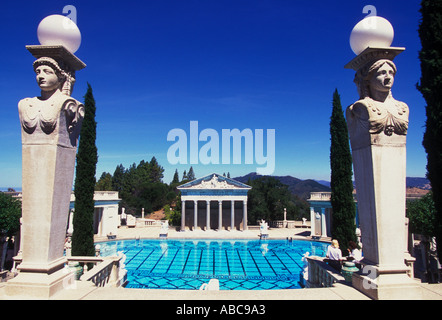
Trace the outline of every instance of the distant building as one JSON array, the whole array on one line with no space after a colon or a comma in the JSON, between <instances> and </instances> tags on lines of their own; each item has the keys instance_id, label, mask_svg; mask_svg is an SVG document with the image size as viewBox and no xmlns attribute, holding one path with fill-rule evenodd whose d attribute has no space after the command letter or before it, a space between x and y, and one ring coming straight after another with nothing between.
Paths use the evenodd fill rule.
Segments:
<instances>
[{"instance_id":1,"label":"distant building","mask_svg":"<svg viewBox=\"0 0 442 320\"><path fill-rule=\"evenodd\" d=\"M116 235L120 221L118 214L118 207L121 200L117 191L95 191L94 194L95 207L94 214L94 234L100 236L105 236L109 234L113 234ZM73 229L72 223L75 200L75 196L72 192L70 202L70 211L67 229L68 233L72 233ZM22 196L22 192L4 192L16 198L21 200Z\"/></svg>"},{"instance_id":2,"label":"distant building","mask_svg":"<svg viewBox=\"0 0 442 320\"><path fill-rule=\"evenodd\" d=\"M176 188L181 191L182 210L181 231L188 229L197 230L197 229L208 230L214 229L221 230L225 229L230 230L247 230L247 194L251 187L245 184L229 178L214 173L198 179L197 179L182 185Z\"/></svg>"},{"instance_id":3,"label":"distant building","mask_svg":"<svg viewBox=\"0 0 442 320\"><path fill-rule=\"evenodd\" d=\"M331 192L310 192L310 199L307 200L310 205L311 236L322 237L331 237L331 228L333 224L333 212L331 204ZM420 198L429 192L429 190L425 190L413 188L407 190L406 200L415 200ZM356 193L353 193L356 209L356 216L355 223L357 228L359 227L358 210L358 206Z\"/></svg>"}]
</instances>

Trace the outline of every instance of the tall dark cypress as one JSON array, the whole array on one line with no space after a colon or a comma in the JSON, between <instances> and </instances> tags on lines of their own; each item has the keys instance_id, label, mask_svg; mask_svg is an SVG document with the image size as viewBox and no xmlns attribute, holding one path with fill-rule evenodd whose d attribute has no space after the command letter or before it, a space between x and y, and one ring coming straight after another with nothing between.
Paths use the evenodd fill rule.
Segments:
<instances>
[{"instance_id":1,"label":"tall dark cypress","mask_svg":"<svg viewBox=\"0 0 442 320\"><path fill-rule=\"evenodd\" d=\"M97 124L95 120L96 107L95 102L90 84L88 83L87 91L84 98L85 114L80 134L80 138L77 156L77 161L75 183L74 191L75 195L75 211L73 221L74 231L72 237L72 255L77 256L93 256L95 252L93 237L94 198L94 188L96 180L95 176L96 172L96 164L98 159L96 143L96 128Z\"/></svg>"},{"instance_id":2,"label":"tall dark cypress","mask_svg":"<svg viewBox=\"0 0 442 320\"><path fill-rule=\"evenodd\" d=\"M349 139L347 126L341 104L340 97L336 88L333 97L333 108L330 123L331 144L330 153L331 179L331 202L333 210L332 237L339 241L343 254L346 254L349 240L356 242L356 234L355 215L356 211L353 197L352 168L352 160L349 143Z\"/></svg>"},{"instance_id":3,"label":"tall dark cypress","mask_svg":"<svg viewBox=\"0 0 442 320\"><path fill-rule=\"evenodd\" d=\"M436 238L438 258L440 262L442 255L442 0L422 0L420 12L422 16L418 30L421 42L422 48L419 54L421 65L421 76L420 83L417 87L422 94L427 103L426 110L426 129L423 139L423 145L427 154L427 177L431 184L436 213L434 230Z\"/></svg>"}]
</instances>

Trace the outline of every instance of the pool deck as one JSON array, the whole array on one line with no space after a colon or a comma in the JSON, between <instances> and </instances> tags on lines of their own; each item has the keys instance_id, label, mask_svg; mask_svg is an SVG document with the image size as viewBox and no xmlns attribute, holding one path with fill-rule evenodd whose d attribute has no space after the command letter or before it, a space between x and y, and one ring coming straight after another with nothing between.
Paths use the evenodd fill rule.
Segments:
<instances>
[{"instance_id":1,"label":"pool deck","mask_svg":"<svg viewBox=\"0 0 442 320\"><path fill-rule=\"evenodd\" d=\"M77 282L76 288L63 291L52 297L52 300L219 300L305 300L369 300L371 299L351 286L344 283L336 283L333 287L327 288L294 289L276 290L235 290L229 291L225 290L217 291L180 290L144 289L109 288L95 287L89 283ZM259 239L259 229L252 229L245 231L191 231L179 232L169 229L168 239ZM159 227L128 228L121 227L116 240L141 238L154 239L159 239ZM282 229L273 228L269 230L269 239L282 239L291 238L296 239L311 240L309 228ZM419 283L422 289L422 299L427 300L442 300L442 284ZM4 295L4 281L0 286L0 300L11 298ZM105 237L96 237L94 241L108 241ZM330 239L320 239L326 241Z\"/></svg>"},{"instance_id":2,"label":"pool deck","mask_svg":"<svg viewBox=\"0 0 442 320\"><path fill-rule=\"evenodd\" d=\"M212 230L206 231L202 230L190 231L176 231L174 228L170 228L168 234L168 239L259 239L260 229L256 227L245 231L232 231L224 230L220 231ZM159 239L160 226L149 226L147 227L140 227L134 228L122 227L118 229L117 240L128 239L136 239L140 238L151 239ZM305 240L311 240L310 235L310 228L295 228L291 229L285 228L269 228L269 239L285 239L289 238ZM96 237L94 238L95 242L108 241L107 237ZM320 241L330 241L330 238L321 238Z\"/></svg>"}]
</instances>

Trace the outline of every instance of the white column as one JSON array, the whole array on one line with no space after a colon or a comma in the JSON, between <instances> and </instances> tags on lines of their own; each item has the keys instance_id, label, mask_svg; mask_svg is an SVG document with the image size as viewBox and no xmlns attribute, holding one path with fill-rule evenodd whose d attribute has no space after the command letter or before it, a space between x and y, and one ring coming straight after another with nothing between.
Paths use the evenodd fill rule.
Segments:
<instances>
[{"instance_id":1,"label":"white column","mask_svg":"<svg viewBox=\"0 0 442 320\"><path fill-rule=\"evenodd\" d=\"M247 230L248 229L247 222L247 200L243 200L243 231Z\"/></svg>"},{"instance_id":2,"label":"white column","mask_svg":"<svg viewBox=\"0 0 442 320\"><path fill-rule=\"evenodd\" d=\"M210 230L210 200L206 200L207 207L206 208L206 230Z\"/></svg>"},{"instance_id":3,"label":"white column","mask_svg":"<svg viewBox=\"0 0 442 320\"><path fill-rule=\"evenodd\" d=\"M68 222L68 226L67 233L71 235L72 235L73 231L73 221L74 209L70 209L69 214Z\"/></svg>"},{"instance_id":4,"label":"white column","mask_svg":"<svg viewBox=\"0 0 442 320\"><path fill-rule=\"evenodd\" d=\"M181 221L181 231L185 231L185 200L182 200L182 204Z\"/></svg>"},{"instance_id":5,"label":"white column","mask_svg":"<svg viewBox=\"0 0 442 320\"><path fill-rule=\"evenodd\" d=\"M234 220L235 222L234 218L235 220L234 207L235 201L233 200L231 200L231 231L234 230L235 225Z\"/></svg>"},{"instance_id":6,"label":"white column","mask_svg":"<svg viewBox=\"0 0 442 320\"><path fill-rule=\"evenodd\" d=\"M218 230L222 230L222 200L217 201L219 202L219 217L218 226Z\"/></svg>"},{"instance_id":7,"label":"white column","mask_svg":"<svg viewBox=\"0 0 442 320\"><path fill-rule=\"evenodd\" d=\"M321 229L322 237L327 237L327 231L326 220L326 216L325 212L326 210L325 208L321 208Z\"/></svg>"},{"instance_id":8,"label":"white column","mask_svg":"<svg viewBox=\"0 0 442 320\"><path fill-rule=\"evenodd\" d=\"M144 215L145 211L144 213L144 208L142 208L142 219L144 219Z\"/></svg>"},{"instance_id":9,"label":"white column","mask_svg":"<svg viewBox=\"0 0 442 320\"><path fill-rule=\"evenodd\" d=\"M198 201L194 200L194 230L198 229L197 228L198 212Z\"/></svg>"},{"instance_id":10,"label":"white column","mask_svg":"<svg viewBox=\"0 0 442 320\"><path fill-rule=\"evenodd\" d=\"M315 220L316 214L314 210L314 207L310 207L310 213L311 229L311 236L315 236Z\"/></svg>"}]
</instances>

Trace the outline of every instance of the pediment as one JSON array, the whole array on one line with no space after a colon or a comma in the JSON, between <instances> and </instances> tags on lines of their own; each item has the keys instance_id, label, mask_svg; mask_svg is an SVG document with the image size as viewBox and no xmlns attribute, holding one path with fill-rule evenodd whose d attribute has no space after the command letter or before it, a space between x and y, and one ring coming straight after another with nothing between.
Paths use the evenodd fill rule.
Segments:
<instances>
[{"instance_id":1,"label":"pediment","mask_svg":"<svg viewBox=\"0 0 442 320\"><path fill-rule=\"evenodd\" d=\"M212 174L202 178L196 179L192 181L178 187L179 190L183 189L187 190L191 190L193 189L197 190L206 189L251 189L251 187L247 185L229 178L227 178L218 174Z\"/></svg>"}]
</instances>

